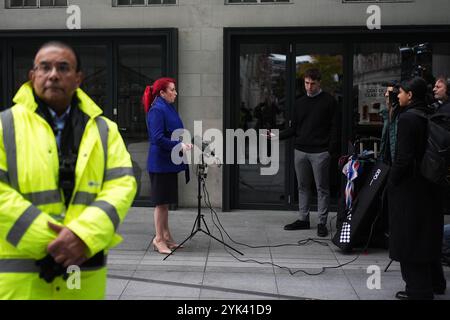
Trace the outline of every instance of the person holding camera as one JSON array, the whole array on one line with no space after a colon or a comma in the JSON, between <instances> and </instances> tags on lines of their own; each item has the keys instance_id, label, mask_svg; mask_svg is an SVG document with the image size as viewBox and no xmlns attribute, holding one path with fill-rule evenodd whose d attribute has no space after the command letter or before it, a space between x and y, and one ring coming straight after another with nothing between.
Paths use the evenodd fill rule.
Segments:
<instances>
[{"instance_id":1,"label":"person holding camera","mask_svg":"<svg viewBox=\"0 0 450 320\"><path fill-rule=\"evenodd\" d=\"M425 151L427 125L424 119L414 112L429 113L430 109L425 102L427 90L427 84L423 78L416 77L400 84L398 97L401 110L398 119L396 150L389 175L387 188L389 216L389 255L392 260L399 261L402 277L406 284L405 290L396 293L396 299L433 299L434 294L444 294L446 287L446 281L444 277L440 259L443 233L443 218L439 187L426 179L421 174L419 165Z\"/></svg>"},{"instance_id":2,"label":"person holding camera","mask_svg":"<svg viewBox=\"0 0 450 320\"><path fill-rule=\"evenodd\" d=\"M177 202L177 174L182 171L185 171L187 184L189 180L189 169L186 163L176 164L172 161L171 156L172 150L180 144L183 154L194 147L189 143L185 143L171 140L172 133L176 130L183 129L183 125L182 121L173 105L176 99L177 95L175 84L175 79L165 77L156 80L152 86L148 86L145 91L142 100L147 116L147 123L150 145L147 163L151 186L150 196L155 205L154 215L155 233L152 243L154 250L162 254L168 254L172 252L171 249L178 247L169 231L168 217L169 205Z\"/></svg>"},{"instance_id":3,"label":"person holding camera","mask_svg":"<svg viewBox=\"0 0 450 320\"><path fill-rule=\"evenodd\" d=\"M108 249L121 242L121 238L116 232L119 225L124 219L136 193L136 181L134 177L130 156L120 135L116 124L102 116L102 109L79 88L82 80L81 61L72 47L60 42L50 42L43 45L35 55L33 67L29 73L30 81L22 85L14 98L15 106L0 113L0 299L104 299L106 284L106 259ZM71 284L65 280L75 270L80 286Z\"/></svg>"},{"instance_id":4,"label":"person holding camera","mask_svg":"<svg viewBox=\"0 0 450 320\"><path fill-rule=\"evenodd\" d=\"M380 160L389 165L392 165L392 160L395 156L395 148L397 136L397 132L398 116L400 108L398 106L398 89L395 83L393 82L388 84L385 93L385 98L386 108L380 112L383 119L383 125L381 142L380 155Z\"/></svg>"}]
</instances>

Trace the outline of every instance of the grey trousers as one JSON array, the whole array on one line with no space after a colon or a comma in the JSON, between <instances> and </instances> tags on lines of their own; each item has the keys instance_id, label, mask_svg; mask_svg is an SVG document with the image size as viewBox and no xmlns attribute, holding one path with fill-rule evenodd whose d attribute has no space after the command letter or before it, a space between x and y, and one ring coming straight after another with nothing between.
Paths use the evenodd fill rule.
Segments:
<instances>
[{"instance_id":1,"label":"grey trousers","mask_svg":"<svg viewBox=\"0 0 450 320\"><path fill-rule=\"evenodd\" d=\"M310 207L310 203L312 195L312 179L314 179L317 188L318 204L318 214L319 216L318 223L326 224L328 215L330 198L329 183L329 173L330 155L328 151L320 153L306 153L295 149L294 156L294 163L298 186L299 198L299 219L302 221L309 221Z\"/></svg>"}]
</instances>

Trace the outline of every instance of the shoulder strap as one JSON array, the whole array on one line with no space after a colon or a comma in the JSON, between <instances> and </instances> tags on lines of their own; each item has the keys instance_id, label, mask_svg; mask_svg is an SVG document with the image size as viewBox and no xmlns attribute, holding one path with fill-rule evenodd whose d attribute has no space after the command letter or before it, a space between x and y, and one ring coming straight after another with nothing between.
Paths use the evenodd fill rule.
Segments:
<instances>
[{"instance_id":1,"label":"shoulder strap","mask_svg":"<svg viewBox=\"0 0 450 320\"><path fill-rule=\"evenodd\" d=\"M438 112L434 114L429 117L431 119L444 119L450 121L450 113Z\"/></svg>"},{"instance_id":2,"label":"shoulder strap","mask_svg":"<svg viewBox=\"0 0 450 320\"><path fill-rule=\"evenodd\" d=\"M405 112L408 112L413 113L419 116L420 117L428 120L429 118L429 116L425 114L425 113L415 109L410 109Z\"/></svg>"}]
</instances>

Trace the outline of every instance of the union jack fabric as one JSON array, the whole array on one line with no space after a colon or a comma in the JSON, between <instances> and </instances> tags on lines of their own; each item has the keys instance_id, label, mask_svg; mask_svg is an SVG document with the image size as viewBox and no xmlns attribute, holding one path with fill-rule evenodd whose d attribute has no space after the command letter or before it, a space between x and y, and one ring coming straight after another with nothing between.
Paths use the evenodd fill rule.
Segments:
<instances>
[{"instance_id":1,"label":"union jack fabric","mask_svg":"<svg viewBox=\"0 0 450 320\"><path fill-rule=\"evenodd\" d=\"M355 159L351 156L346 164L343 168L343 174L347 176L347 181L344 194L345 194L345 198L346 208L349 212L352 207L354 196L355 196L354 191L354 182L353 182L358 176L361 166L359 161Z\"/></svg>"}]
</instances>

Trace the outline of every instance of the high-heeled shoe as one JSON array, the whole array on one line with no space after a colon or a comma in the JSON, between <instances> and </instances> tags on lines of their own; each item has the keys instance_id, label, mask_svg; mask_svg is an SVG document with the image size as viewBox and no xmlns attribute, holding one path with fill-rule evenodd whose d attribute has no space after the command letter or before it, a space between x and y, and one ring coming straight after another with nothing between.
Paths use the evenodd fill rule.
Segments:
<instances>
[{"instance_id":1,"label":"high-heeled shoe","mask_svg":"<svg viewBox=\"0 0 450 320\"><path fill-rule=\"evenodd\" d=\"M166 242L169 249L170 248L172 250L178 247L179 248L184 248L184 245L180 245L172 241L168 241Z\"/></svg>"},{"instance_id":2,"label":"high-heeled shoe","mask_svg":"<svg viewBox=\"0 0 450 320\"><path fill-rule=\"evenodd\" d=\"M153 238L152 243L154 251L156 251L161 254L169 254L173 251L167 246L167 244L163 242L161 242L159 244L156 242L156 238Z\"/></svg>"}]
</instances>

